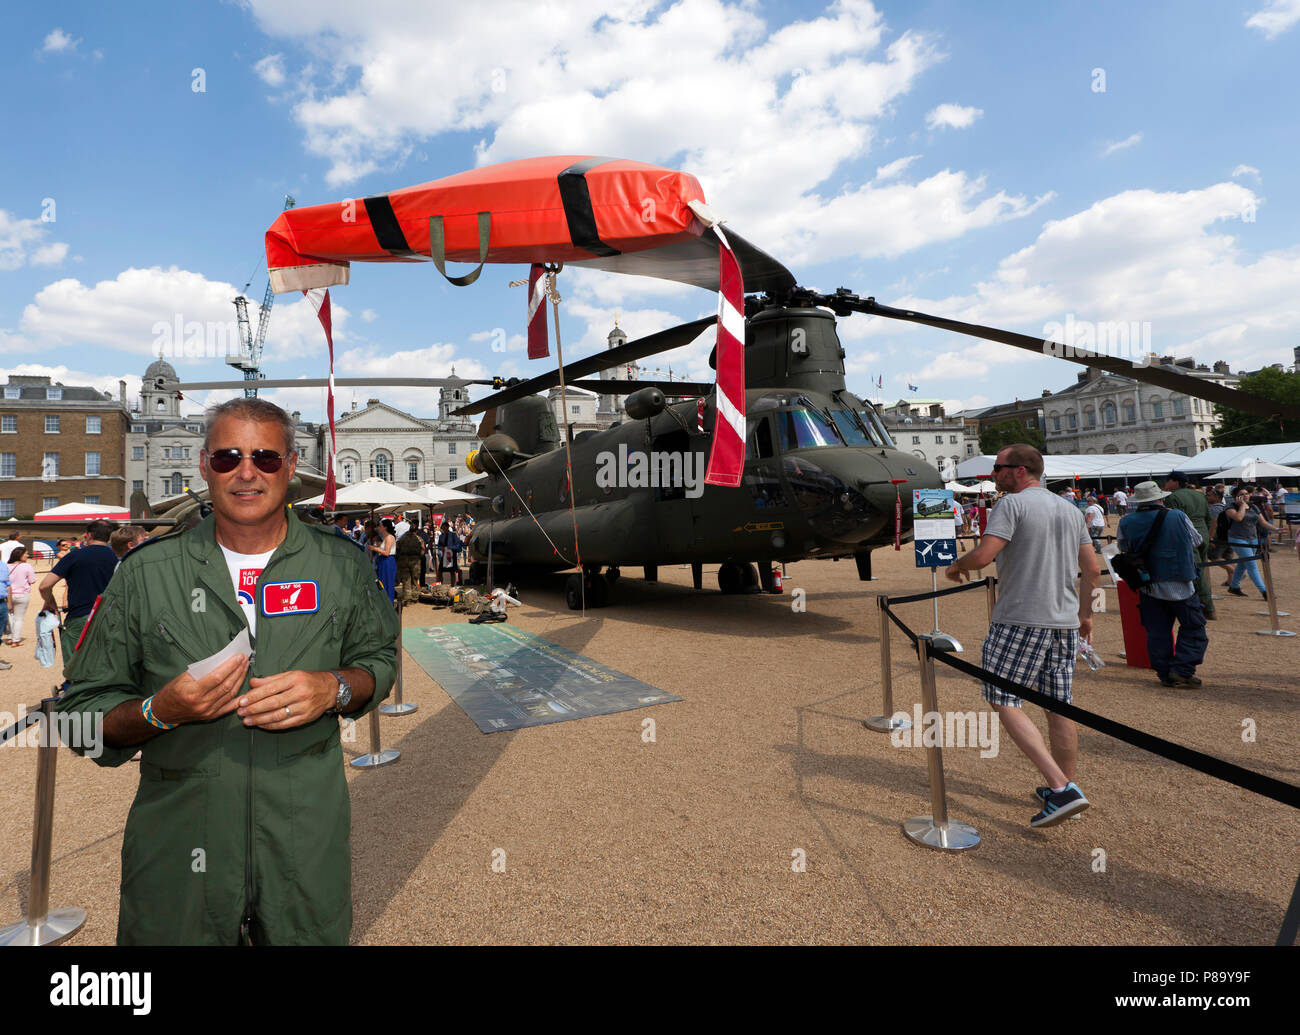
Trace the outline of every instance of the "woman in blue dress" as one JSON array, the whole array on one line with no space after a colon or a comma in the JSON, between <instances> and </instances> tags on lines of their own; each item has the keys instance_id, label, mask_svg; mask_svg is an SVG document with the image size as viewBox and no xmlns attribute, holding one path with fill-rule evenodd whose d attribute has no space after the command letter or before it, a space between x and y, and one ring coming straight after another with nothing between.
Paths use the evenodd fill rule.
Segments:
<instances>
[{"instance_id":1,"label":"woman in blue dress","mask_svg":"<svg viewBox=\"0 0 1300 1035\"><path fill-rule=\"evenodd\" d=\"M391 519L385 518L381 521L382 535L377 538L379 542L370 544L369 549L375 558L377 575L391 601L395 599L396 567L395 549L396 537Z\"/></svg>"}]
</instances>

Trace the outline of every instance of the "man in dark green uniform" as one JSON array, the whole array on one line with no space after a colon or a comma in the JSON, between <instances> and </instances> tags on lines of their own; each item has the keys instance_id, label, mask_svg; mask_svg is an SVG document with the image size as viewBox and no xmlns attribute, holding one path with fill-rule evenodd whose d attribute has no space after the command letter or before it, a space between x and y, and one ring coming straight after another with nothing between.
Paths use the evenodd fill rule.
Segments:
<instances>
[{"instance_id":1,"label":"man in dark green uniform","mask_svg":"<svg viewBox=\"0 0 1300 1035\"><path fill-rule=\"evenodd\" d=\"M135 549L119 566L67 672L71 686L60 707L102 724L102 765L121 765L142 749L140 781L123 838L118 944L347 944L351 927L350 812L337 715L355 718L379 705L394 680L397 619L361 549L328 527L303 524L285 508L289 481L296 468L291 422L284 411L262 400L236 399L211 410L201 466L212 496L213 513L191 531L169 534ZM247 631L255 648L248 657L237 653L206 674L192 675L188 667L212 656Z\"/></svg>"},{"instance_id":2,"label":"man in dark green uniform","mask_svg":"<svg viewBox=\"0 0 1300 1035\"><path fill-rule=\"evenodd\" d=\"M1163 484L1163 490L1171 494L1164 501L1168 508L1184 510L1201 539L1201 544L1194 549L1199 572L1196 582L1197 595L1207 620L1214 620L1216 616L1206 562L1212 531L1209 527L1209 506L1204 493L1188 486L1188 477L1183 471L1173 471Z\"/></svg>"}]
</instances>

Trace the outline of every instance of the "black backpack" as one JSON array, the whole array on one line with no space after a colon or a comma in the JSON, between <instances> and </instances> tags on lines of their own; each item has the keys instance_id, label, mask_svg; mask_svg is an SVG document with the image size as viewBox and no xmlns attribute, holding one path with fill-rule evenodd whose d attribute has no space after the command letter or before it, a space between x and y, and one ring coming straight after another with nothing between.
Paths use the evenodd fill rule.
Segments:
<instances>
[{"instance_id":1,"label":"black backpack","mask_svg":"<svg viewBox=\"0 0 1300 1035\"><path fill-rule=\"evenodd\" d=\"M1147 534L1139 545L1133 550L1115 555L1110 564L1117 575L1135 592L1151 581L1150 572L1147 566L1146 554L1152 541L1158 536L1161 527L1169 511L1165 509L1160 511Z\"/></svg>"},{"instance_id":2,"label":"black backpack","mask_svg":"<svg viewBox=\"0 0 1300 1035\"><path fill-rule=\"evenodd\" d=\"M1232 522L1226 513L1226 505L1224 510L1220 512L1217 518L1215 527L1212 538L1215 543L1227 543Z\"/></svg>"}]
</instances>

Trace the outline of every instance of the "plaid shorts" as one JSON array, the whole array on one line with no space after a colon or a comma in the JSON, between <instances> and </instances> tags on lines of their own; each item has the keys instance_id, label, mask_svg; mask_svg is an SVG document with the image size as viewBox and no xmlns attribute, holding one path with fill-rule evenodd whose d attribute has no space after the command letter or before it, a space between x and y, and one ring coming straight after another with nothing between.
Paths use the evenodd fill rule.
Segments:
<instances>
[{"instance_id":1,"label":"plaid shorts","mask_svg":"<svg viewBox=\"0 0 1300 1035\"><path fill-rule=\"evenodd\" d=\"M983 644L982 664L985 669L1002 678L1022 685L1065 703L1072 703L1072 675L1079 642L1078 630L997 624L990 625ZM1023 705L1023 699L985 681L982 696L990 704L1017 707Z\"/></svg>"}]
</instances>

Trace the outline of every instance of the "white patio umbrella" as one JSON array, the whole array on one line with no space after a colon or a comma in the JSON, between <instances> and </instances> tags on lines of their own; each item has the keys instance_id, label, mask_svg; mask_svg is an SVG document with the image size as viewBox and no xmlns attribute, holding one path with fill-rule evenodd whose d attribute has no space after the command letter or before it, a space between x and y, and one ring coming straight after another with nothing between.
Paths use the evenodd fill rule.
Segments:
<instances>
[{"instance_id":1,"label":"white patio umbrella","mask_svg":"<svg viewBox=\"0 0 1300 1035\"><path fill-rule=\"evenodd\" d=\"M1256 459L1237 466L1205 476L1201 479L1230 481L1241 480L1252 481L1262 478L1279 478L1300 476L1300 468L1290 467Z\"/></svg>"},{"instance_id":2,"label":"white patio umbrella","mask_svg":"<svg viewBox=\"0 0 1300 1035\"><path fill-rule=\"evenodd\" d=\"M124 521L130 518L129 510L122 507L95 504L70 503L38 512L33 516L36 521L90 521L98 519Z\"/></svg>"},{"instance_id":3,"label":"white patio umbrella","mask_svg":"<svg viewBox=\"0 0 1300 1035\"><path fill-rule=\"evenodd\" d=\"M439 486L434 483L427 483L419 487L418 493L424 494L425 501L441 505L445 505L469 502L484 499L485 497L446 486Z\"/></svg>"},{"instance_id":4,"label":"white patio umbrella","mask_svg":"<svg viewBox=\"0 0 1300 1035\"><path fill-rule=\"evenodd\" d=\"M388 509L394 507L427 507L430 501L428 497L377 478L368 478L360 482L339 486L336 493L336 509L346 506L366 506L376 509ZM295 506L316 506L325 503L322 494L296 503Z\"/></svg>"}]
</instances>

